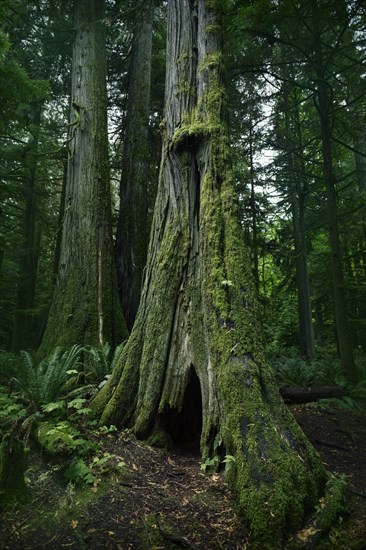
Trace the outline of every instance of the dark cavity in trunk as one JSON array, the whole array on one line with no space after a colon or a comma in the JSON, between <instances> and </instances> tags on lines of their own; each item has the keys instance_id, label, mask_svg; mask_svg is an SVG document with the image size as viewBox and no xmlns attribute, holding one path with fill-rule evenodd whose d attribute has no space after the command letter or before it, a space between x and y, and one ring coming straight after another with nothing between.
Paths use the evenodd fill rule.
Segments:
<instances>
[{"instance_id":1,"label":"dark cavity in trunk","mask_svg":"<svg viewBox=\"0 0 366 550\"><path fill-rule=\"evenodd\" d=\"M200 453L200 440L202 428L202 398L200 382L193 366L191 365L189 381L185 390L182 408L180 411L176 408L167 408L160 416L160 424L170 437L177 448L189 450Z\"/></svg>"}]
</instances>

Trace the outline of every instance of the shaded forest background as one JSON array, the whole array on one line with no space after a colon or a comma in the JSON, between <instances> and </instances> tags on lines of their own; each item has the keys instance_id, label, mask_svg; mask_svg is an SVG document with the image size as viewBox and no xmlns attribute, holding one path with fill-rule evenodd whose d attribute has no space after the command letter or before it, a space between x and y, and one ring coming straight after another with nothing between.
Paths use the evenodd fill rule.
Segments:
<instances>
[{"instance_id":1,"label":"shaded forest background","mask_svg":"<svg viewBox=\"0 0 366 550\"><path fill-rule=\"evenodd\" d=\"M251 250L252 267L261 305L263 329L269 358L280 378L288 384L309 385L315 382L351 382L355 397L363 396L366 365L366 243L365 38L365 9L362 2L340 0L329 2L281 2L280 7L267 1L252 1L244 7L239 2L226 4L226 67L233 166L237 190L240 197L243 238ZM1 136L0 347L3 351L36 350L42 341L55 284L64 212L62 206L70 138L70 79L73 30L71 2L12 2L1 3ZM146 38L146 28L141 30L140 3L107 2L105 20L107 29L110 172L116 265L127 242L122 209L131 209L143 233L139 238L142 258L146 257L147 237L156 193L161 147L159 123L162 119L165 65L165 3L151 6L152 30L151 94L139 99L137 90L149 88L150 81L136 87L136 42L141 34ZM141 185L145 209L133 210L122 191L137 174L128 173L126 155L139 154L145 164ZM144 101L149 118L141 153L127 150L137 140L128 113L138 101ZM129 329L134 320L122 302ZM308 15L317 9L316 26ZM133 275L141 281L142 268Z\"/></svg>"}]
</instances>

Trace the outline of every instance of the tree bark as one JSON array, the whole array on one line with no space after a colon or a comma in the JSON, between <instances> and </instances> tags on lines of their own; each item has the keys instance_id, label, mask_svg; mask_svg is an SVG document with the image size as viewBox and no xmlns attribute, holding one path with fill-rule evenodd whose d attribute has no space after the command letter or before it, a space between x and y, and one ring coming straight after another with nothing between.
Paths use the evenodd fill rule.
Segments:
<instances>
[{"instance_id":1,"label":"tree bark","mask_svg":"<svg viewBox=\"0 0 366 550\"><path fill-rule=\"evenodd\" d=\"M71 117L68 142L69 152L60 257L56 287L49 317L41 347L43 353L50 351L56 345L67 347L75 343L99 346L108 341L114 347L126 332L119 307L113 256L108 155L105 40L102 22L105 4L100 0L74 0L75 29L72 68Z\"/></svg>"},{"instance_id":2,"label":"tree bark","mask_svg":"<svg viewBox=\"0 0 366 550\"><path fill-rule=\"evenodd\" d=\"M151 72L152 44L152 6L150 2L135 24L135 30L132 48L126 124L125 132L120 191L120 205L116 239L116 261L119 292L123 313L128 329L132 328L136 315L140 298L143 273L146 262L149 231L147 213L148 146L148 134Z\"/></svg>"},{"instance_id":3,"label":"tree bark","mask_svg":"<svg viewBox=\"0 0 366 550\"><path fill-rule=\"evenodd\" d=\"M283 89L284 99L286 136L289 147L288 153L289 157L289 191L291 204L293 228L295 255L295 267L298 302L299 334L300 348L302 352L307 359L312 359L315 355L315 349L310 292L306 247L305 210L306 197L308 192L305 174L305 169L301 162L295 158L294 150L301 152L302 148L297 104L290 106L289 92L285 83ZM295 129L291 121L291 112L292 108L295 112Z\"/></svg>"},{"instance_id":4,"label":"tree bark","mask_svg":"<svg viewBox=\"0 0 366 550\"><path fill-rule=\"evenodd\" d=\"M34 332L35 319L32 313L35 303L38 260L40 255L40 240L41 236L38 222L39 214L39 183L37 179L37 157L41 117L43 102L33 105L32 124L34 129L24 153L24 164L26 169L24 183L24 204L23 237L21 245L21 253L19 265L19 278L17 284L16 310L14 320L12 350L17 351L34 347L35 331Z\"/></svg>"},{"instance_id":5,"label":"tree bark","mask_svg":"<svg viewBox=\"0 0 366 550\"><path fill-rule=\"evenodd\" d=\"M344 280L342 268L341 250L338 225L336 185L333 167L331 111L332 107L329 95L329 84L326 79L326 69L323 54L320 33L318 26L318 11L317 0L312 0L313 33L314 43L314 69L316 76L316 85L320 123L323 163L323 174L326 192L331 260L334 306L338 344L341 366L346 377L351 381L355 379L357 375L353 355L353 340L347 316Z\"/></svg>"},{"instance_id":6,"label":"tree bark","mask_svg":"<svg viewBox=\"0 0 366 550\"><path fill-rule=\"evenodd\" d=\"M109 381L95 397L90 406L103 422L132 427L139 437L166 432L178 443L183 439L199 436L203 459L214 456L220 461L226 454L235 456L235 462L228 475L230 484L237 493L240 510L250 526L254 544L261 548L281 547L288 532L300 525L305 514L317 503L327 477L320 459L285 406L264 357L253 276L247 252L244 247L232 177L228 134L225 122L225 89L223 84L220 3L213 0L169 0L168 7L167 77L162 162L145 278L138 315L128 343ZM193 424L193 433L186 433Z\"/></svg>"},{"instance_id":7,"label":"tree bark","mask_svg":"<svg viewBox=\"0 0 366 550\"><path fill-rule=\"evenodd\" d=\"M252 121L250 121L249 138L249 160L250 182L250 193L251 191L250 201L252 221L252 246L253 268L253 272L255 285L257 292L259 288L259 265L258 242L257 208L256 201L255 193L254 170L253 139L254 141L253 132L253 128Z\"/></svg>"}]
</instances>

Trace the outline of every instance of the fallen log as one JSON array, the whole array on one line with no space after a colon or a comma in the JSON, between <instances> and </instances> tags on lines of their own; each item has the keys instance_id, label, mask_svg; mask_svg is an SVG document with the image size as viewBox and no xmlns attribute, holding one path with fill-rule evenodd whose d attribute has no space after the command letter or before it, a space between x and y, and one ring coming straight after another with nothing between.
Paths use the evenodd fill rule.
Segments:
<instances>
[{"instance_id":1,"label":"fallen log","mask_svg":"<svg viewBox=\"0 0 366 550\"><path fill-rule=\"evenodd\" d=\"M322 399L331 398L339 398L349 394L346 388L339 386L314 386L309 388L293 387L284 387L279 389L282 397L286 403L299 403L297 404L312 402Z\"/></svg>"}]
</instances>

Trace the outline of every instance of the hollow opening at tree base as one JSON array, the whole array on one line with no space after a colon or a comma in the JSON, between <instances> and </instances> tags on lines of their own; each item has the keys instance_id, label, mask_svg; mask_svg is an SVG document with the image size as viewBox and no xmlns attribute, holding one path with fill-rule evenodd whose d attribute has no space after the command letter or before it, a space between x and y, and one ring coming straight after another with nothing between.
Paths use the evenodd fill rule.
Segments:
<instances>
[{"instance_id":1,"label":"hollow opening at tree base","mask_svg":"<svg viewBox=\"0 0 366 550\"><path fill-rule=\"evenodd\" d=\"M200 441L202 429L202 397L199 379L193 366L190 368L190 377L184 395L183 404L180 411L176 408L167 408L164 412L159 415L159 424L170 437L175 447L196 453L200 453Z\"/></svg>"}]
</instances>

